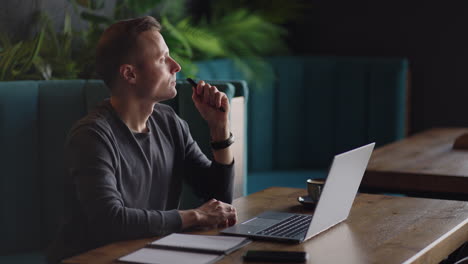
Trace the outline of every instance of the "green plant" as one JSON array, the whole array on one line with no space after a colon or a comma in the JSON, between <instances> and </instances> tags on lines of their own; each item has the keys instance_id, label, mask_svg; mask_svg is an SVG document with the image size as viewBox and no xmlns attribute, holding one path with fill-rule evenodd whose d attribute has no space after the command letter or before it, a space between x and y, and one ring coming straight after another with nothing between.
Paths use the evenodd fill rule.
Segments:
<instances>
[{"instance_id":1,"label":"green plant","mask_svg":"<svg viewBox=\"0 0 468 264\"><path fill-rule=\"evenodd\" d=\"M73 56L72 46L74 38L74 33L71 26L71 19L68 11L65 15L63 28L61 32L57 32L52 25L52 22L46 14L40 13L37 14L37 19L44 29L45 31L45 42L48 43L41 48L37 59L34 64L37 69L45 80L56 79L72 79L77 78L78 74L80 71L79 66Z\"/></svg>"},{"instance_id":2,"label":"green plant","mask_svg":"<svg viewBox=\"0 0 468 264\"><path fill-rule=\"evenodd\" d=\"M310 9L310 4L306 4L304 0L293 0L289 1L279 0L239 0L233 1L222 0L213 2L212 12L213 16L222 16L229 15L234 10L240 9L247 10L261 16L268 21L276 25L281 25L293 20L296 21L305 17L300 15L305 13Z\"/></svg>"},{"instance_id":3,"label":"green plant","mask_svg":"<svg viewBox=\"0 0 468 264\"><path fill-rule=\"evenodd\" d=\"M214 13L210 19L205 18L195 21L185 10L187 0L123 0L117 1L112 16L99 15L99 11L104 8L104 2L98 0L94 1L88 0L75 0L75 4L86 9L81 12L80 16L88 22L92 31L98 32L118 20L150 14L157 18L163 26L162 34L171 50L171 54L181 65L184 76L195 76L197 71L194 61L218 58L230 58L247 79L253 79L259 72L271 73L271 69L261 56L288 52L283 39L286 33L282 27L273 23L258 12L238 7L231 10L228 14L224 15ZM222 10L221 5L215 5L213 11ZM88 63L93 64L92 59ZM97 44L97 39L93 40Z\"/></svg>"},{"instance_id":4,"label":"green plant","mask_svg":"<svg viewBox=\"0 0 468 264\"><path fill-rule=\"evenodd\" d=\"M37 15L39 28L35 37L31 40L14 43L6 35L0 35L0 80L29 79L52 79L95 78L94 64L95 58L95 48L104 29L116 21L146 15L152 15L160 21L163 27L162 33L170 49L172 57L180 63L185 76L196 76L197 70L196 61L220 58L230 58L248 80L258 80L259 74L271 76L272 70L264 60L263 56L288 52L283 40L287 31L280 25L295 16L300 10L297 0L286 4L280 0L240 0L236 2L225 0L214 1L208 11L196 20L187 10L188 0L115 0L115 5L111 14L103 12L109 1L101 0L69 0L72 4L75 12L89 25L84 30L74 31L71 26L70 15L66 13L62 31L57 32L52 26L51 20L44 14Z\"/></svg>"},{"instance_id":5,"label":"green plant","mask_svg":"<svg viewBox=\"0 0 468 264\"><path fill-rule=\"evenodd\" d=\"M94 51L100 36L105 28L117 21L147 14L156 9L162 14L161 23L165 29L162 33L171 49L171 54L182 66L185 74L192 75L196 74L196 66L192 62L193 53L192 48L178 29L170 23L168 17L176 19L184 14L183 10L186 0L174 0L170 1L158 0L144 0L140 1L130 0L120 0L116 1L113 13L109 17L99 13L105 8L105 2L101 0L71 0L75 7L75 10L80 13L80 17L84 20L88 22L89 27L87 31L83 31L82 36L83 45L87 48L81 49L82 53L80 58L84 58L80 64L85 69L89 69L81 73L86 78L93 77L94 63ZM77 11L80 7L83 11Z\"/></svg>"},{"instance_id":6,"label":"green plant","mask_svg":"<svg viewBox=\"0 0 468 264\"><path fill-rule=\"evenodd\" d=\"M35 72L33 68L34 63L38 61L39 57L38 54L43 44L45 30L41 29L37 35L32 40L20 41L14 43L5 33L0 33L0 81L16 80L21 79L40 79L40 75Z\"/></svg>"},{"instance_id":7,"label":"green plant","mask_svg":"<svg viewBox=\"0 0 468 264\"><path fill-rule=\"evenodd\" d=\"M53 28L51 20L43 13L39 13L34 14L38 27L38 34L31 40L14 42L5 34L0 32L0 80L41 79L49 80L52 79L75 79L80 71L72 55L72 46L74 32L72 30L69 13L65 14L64 26L62 32L58 32Z\"/></svg>"}]
</instances>

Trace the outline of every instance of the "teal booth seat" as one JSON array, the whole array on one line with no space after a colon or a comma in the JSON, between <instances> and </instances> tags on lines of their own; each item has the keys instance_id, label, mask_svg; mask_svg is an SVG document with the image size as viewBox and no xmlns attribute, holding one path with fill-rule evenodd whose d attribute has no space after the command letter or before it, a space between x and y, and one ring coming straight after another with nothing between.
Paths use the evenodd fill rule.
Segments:
<instances>
[{"instance_id":1,"label":"teal booth seat","mask_svg":"<svg viewBox=\"0 0 468 264\"><path fill-rule=\"evenodd\" d=\"M94 80L71 80L69 81L30 81L0 82L0 159L1 163L0 184L0 263L45 263L43 251L55 235L60 223L64 205L63 185L66 174L63 155L65 138L73 123L85 115L98 103L110 95L103 82ZM189 101L191 97L191 87L187 84L180 81L177 85L178 95L175 99L165 102L173 107L180 116L188 122L192 133L202 149L210 156L207 126ZM224 82L216 82L217 87L228 95L230 100L235 96L238 83ZM188 207L198 202L190 191L184 191L182 206Z\"/></svg>"},{"instance_id":2,"label":"teal booth seat","mask_svg":"<svg viewBox=\"0 0 468 264\"><path fill-rule=\"evenodd\" d=\"M378 58L323 56L306 56L300 57L282 56L266 58L274 71L274 76L264 79L259 75L260 81L249 82L248 121L248 165L247 188L250 193L272 186L281 186L305 188L305 179L326 177L327 169L334 155L374 141L380 146L404 137L406 129L407 80L408 62L405 58ZM198 62L199 77L209 79L245 79L243 74L237 70L232 61L223 59Z\"/></svg>"}]
</instances>

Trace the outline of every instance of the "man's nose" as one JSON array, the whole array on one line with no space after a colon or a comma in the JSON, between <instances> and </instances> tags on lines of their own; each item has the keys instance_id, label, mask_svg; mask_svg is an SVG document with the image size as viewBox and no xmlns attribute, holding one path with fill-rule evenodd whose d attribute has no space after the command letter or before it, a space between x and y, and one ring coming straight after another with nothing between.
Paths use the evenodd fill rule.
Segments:
<instances>
[{"instance_id":1,"label":"man's nose","mask_svg":"<svg viewBox=\"0 0 468 264\"><path fill-rule=\"evenodd\" d=\"M181 66L173 59L171 58L173 64L172 71L174 73L176 73L180 71L181 70Z\"/></svg>"}]
</instances>

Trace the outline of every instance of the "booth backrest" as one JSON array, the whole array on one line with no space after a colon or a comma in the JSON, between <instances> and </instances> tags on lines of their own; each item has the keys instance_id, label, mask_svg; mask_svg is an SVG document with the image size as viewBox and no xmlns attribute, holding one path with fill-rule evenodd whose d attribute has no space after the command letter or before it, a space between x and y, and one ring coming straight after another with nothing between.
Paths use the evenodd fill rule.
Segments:
<instances>
[{"instance_id":1,"label":"booth backrest","mask_svg":"<svg viewBox=\"0 0 468 264\"><path fill-rule=\"evenodd\" d=\"M10 89L5 89L3 85L0 91L0 151L1 170L0 185L0 214L0 245L1 253L21 248L34 248L40 243L41 211L40 201L42 194L39 187L42 183L40 178L39 147L38 133L39 129L37 112L39 104L39 86L37 82L12 82L7 84Z\"/></svg>"},{"instance_id":2,"label":"booth backrest","mask_svg":"<svg viewBox=\"0 0 468 264\"><path fill-rule=\"evenodd\" d=\"M278 170L323 169L327 167L334 154L374 141L380 146L402 138L406 134L407 112L407 81L408 61L403 58L365 58L361 57L311 56L297 57L287 56L285 57L272 57L267 59L275 74L271 77L258 75L258 80L249 82L248 121L249 156L249 172ZM245 79L244 75L237 69L232 61L223 59L199 62L199 77L211 79Z\"/></svg>"},{"instance_id":3,"label":"booth backrest","mask_svg":"<svg viewBox=\"0 0 468 264\"><path fill-rule=\"evenodd\" d=\"M44 249L55 235L60 223L64 206L64 178L66 174L63 155L66 136L74 122L86 115L99 102L110 95L103 82L94 80L70 80L68 81L28 81L0 82L0 159L1 163L0 182L0 255L31 250ZM177 109L189 107L181 106L179 102L186 102L191 96L191 89L188 84L178 83L179 94L175 99L165 102ZM192 114L182 111L181 117L188 122L192 133L199 135L208 134L206 124L202 124ZM235 87L232 83L220 82L217 87L226 93L231 100L234 95ZM200 146L208 154L212 154L209 150L209 141L201 141L194 135Z\"/></svg>"}]
</instances>

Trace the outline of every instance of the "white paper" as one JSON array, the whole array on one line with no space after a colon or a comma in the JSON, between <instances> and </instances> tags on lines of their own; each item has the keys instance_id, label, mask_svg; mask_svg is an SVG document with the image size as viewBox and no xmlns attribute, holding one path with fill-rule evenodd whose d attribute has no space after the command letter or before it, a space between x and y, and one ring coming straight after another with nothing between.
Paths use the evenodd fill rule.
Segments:
<instances>
[{"instance_id":1,"label":"white paper","mask_svg":"<svg viewBox=\"0 0 468 264\"><path fill-rule=\"evenodd\" d=\"M195 264L201 264L212 263L216 261L217 259L222 257L222 255L199 253L195 253L180 251L160 249L150 248L143 248L136 251L119 259L121 261L137 263L148 264L184 264L188 263Z\"/></svg>"},{"instance_id":2,"label":"white paper","mask_svg":"<svg viewBox=\"0 0 468 264\"><path fill-rule=\"evenodd\" d=\"M178 248L202 249L211 250L215 250L221 253L221 254L229 251L230 249L235 248L247 239L243 237L225 236L194 235L184 234L179 234L175 233L160 239L152 242L151 245L158 246L164 246Z\"/></svg>"}]
</instances>

